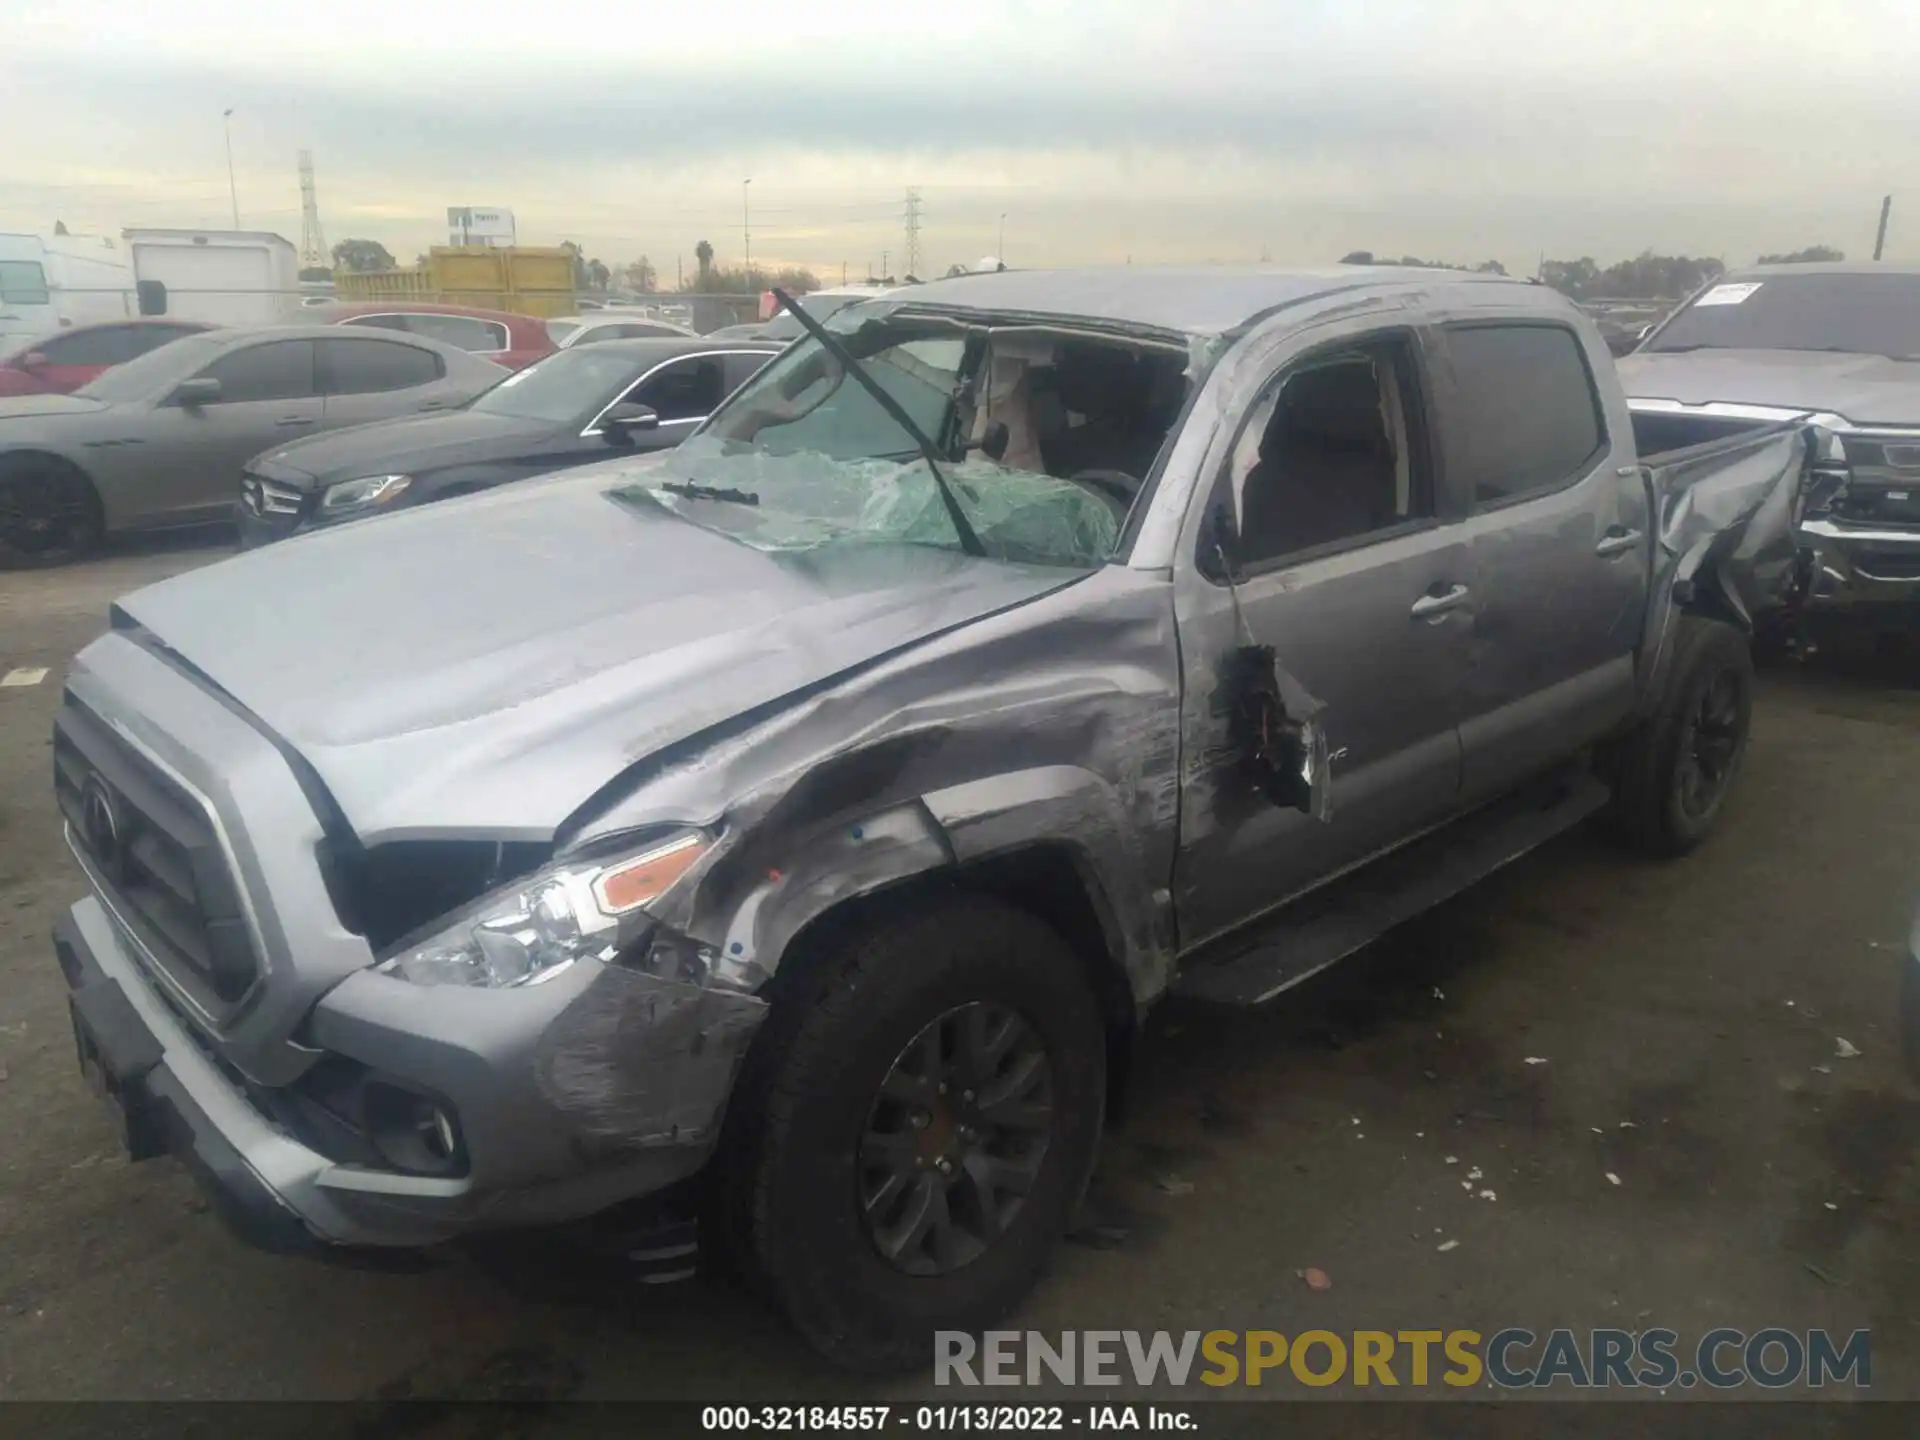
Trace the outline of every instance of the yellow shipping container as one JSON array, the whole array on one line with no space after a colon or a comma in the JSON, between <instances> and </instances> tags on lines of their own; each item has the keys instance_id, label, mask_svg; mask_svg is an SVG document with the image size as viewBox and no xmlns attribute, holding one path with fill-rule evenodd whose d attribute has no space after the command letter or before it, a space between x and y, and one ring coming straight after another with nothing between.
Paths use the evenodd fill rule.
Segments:
<instances>
[{"instance_id":1,"label":"yellow shipping container","mask_svg":"<svg viewBox=\"0 0 1920 1440\"><path fill-rule=\"evenodd\" d=\"M569 315L576 312L573 257L562 247L467 247L432 247L425 266L385 271L337 273L334 281L337 299L355 301L409 300L464 305L544 317Z\"/></svg>"}]
</instances>

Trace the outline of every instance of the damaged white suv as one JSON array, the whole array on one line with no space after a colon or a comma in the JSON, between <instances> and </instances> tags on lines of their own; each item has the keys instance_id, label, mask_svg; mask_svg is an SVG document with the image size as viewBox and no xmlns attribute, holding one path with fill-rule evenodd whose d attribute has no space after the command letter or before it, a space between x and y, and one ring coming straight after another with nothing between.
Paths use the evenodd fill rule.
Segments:
<instances>
[{"instance_id":1,"label":"damaged white suv","mask_svg":"<svg viewBox=\"0 0 1920 1440\"><path fill-rule=\"evenodd\" d=\"M83 1065L111 1098L134 1156L179 1155L248 1236L279 1248L405 1247L590 1215L643 1196L685 1196L822 1352L855 1366L925 1363L930 1331L989 1325L1032 1287L1081 1196L1143 1012L1172 989L1221 1003L1260 1003L1547 837L1598 814L1645 847L1677 854L1706 836L1740 764L1750 708L1749 623L1798 583L1791 524L1809 437L1790 425L1643 463L1605 345L1589 321L1546 289L1487 277L1353 268L1317 273L1131 270L965 276L851 306L771 362L682 447L292 540L134 593L73 665L55 730L56 789L90 890L57 929Z\"/></svg>"}]
</instances>

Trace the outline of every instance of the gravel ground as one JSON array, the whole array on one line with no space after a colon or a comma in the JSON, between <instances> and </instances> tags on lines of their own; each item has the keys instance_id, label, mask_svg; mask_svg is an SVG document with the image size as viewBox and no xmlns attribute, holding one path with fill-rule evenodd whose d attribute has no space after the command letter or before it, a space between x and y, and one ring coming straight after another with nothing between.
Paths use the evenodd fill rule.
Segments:
<instances>
[{"instance_id":1,"label":"gravel ground","mask_svg":"<svg viewBox=\"0 0 1920 1440\"><path fill-rule=\"evenodd\" d=\"M1103 1245L1071 1245L1017 1323L1027 1328L1247 1329L1669 1327L1690 1338L1716 1326L1873 1329L1875 1394L1920 1399L1920 1221L1913 1176L1920 1111L1900 1068L1894 1015L1900 948L1920 880L1920 676L1910 662L1855 668L1816 662L1765 674L1747 769L1717 838L1691 859L1659 867L1625 859L1583 834L1552 845L1262 1014L1165 1006L1151 1023L1130 1117L1109 1139L1093 1199ZM643 1291L550 1251L451 1258L415 1274L351 1271L254 1254L227 1236L172 1161L128 1166L76 1070L61 981L46 936L81 884L56 830L46 743L64 663L101 628L113 596L222 554L191 540L46 574L0 574L0 670L50 666L44 683L0 689L0 1205L0 1397L353 1398L516 1396L847 1399L926 1393L927 1380L857 1382L829 1375L755 1302L713 1282ZM1323 1270L1332 1288L1309 1289L1304 1268Z\"/></svg>"}]
</instances>

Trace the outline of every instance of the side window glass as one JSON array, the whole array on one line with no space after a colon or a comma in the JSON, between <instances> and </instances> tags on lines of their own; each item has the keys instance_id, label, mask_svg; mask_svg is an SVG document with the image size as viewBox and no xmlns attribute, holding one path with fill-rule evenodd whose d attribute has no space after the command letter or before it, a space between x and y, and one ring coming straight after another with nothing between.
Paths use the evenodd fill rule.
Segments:
<instances>
[{"instance_id":1,"label":"side window glass","mask_svg":"<svg viewBox=\"0 0 1920 1440\"><path fill-rule=\"evenodd\" d=\"M636 388L629 398L654 409L663 423L704 418L716 407L725 394L722 364L717 358L703 357L679 361L653 375Z\"/></svg>"},{"instance_id":2,"label":"side window glass","mask_svg":"<svg viewBox=\"0 0 1920 1440\"><path fill-rule=\"evenodd\" d=\"M1476 507L1491 506L1558 489L1588 471L1603 445L1602 407L1579 342L1573 331L1556 325L1510 323L1453 327L1445 333L1457 392L1458 441Z\"/></svg>"},{"instance_id":3,"label":"side window glass","mask_svg":"<svg viewBox=\"0 0 1920 1440\"><path fill-rule=\"evenodd\" d=\"M201 376L221 382L220 404L313 398L317 395L315 368L315 345L309 340L293 340L245 347L222 356L201 372Z\"/></svg>"},{"instance_id":4,"label":"side window glass","mask_svg":"<svg viewBox=\"0 0 1920 1440\"><path fill-rule=\"evenodd\" d=\"M411 333L428 337L470 352L487 353L503 351L508 348L508 338L504 325L468 316L427 313L417 313L407 316L407 328Z\"/></svg>"},{"instance_id":5,"label":"side window glass","mask_svg":"<svg viewBox=\"0 0 1920 1440\"><path fill-rule=\"evenodd\" d=\"M127 338L128 358L134 358L175 340L196 332L182 327L155 325L130 327L123 332Z\"/></svg>"},{"instance_id":6,"label":"side window glass","mask_svg":"<svg viewBox=\"0 0 1920 1440\"><path fill-rule=\"evenodd\" d=\"M396 314L382 314L351 317L341 322L344 326L397 330L405 332L411 330L410 317Z\"/></svg>"},{"instance_id":7,"label":"side window glass","mask_svg":"<svg viewBox=\"0 0 1920 1440\"><path fill-rule=\"evenodd\" d=\"M773 357L769 354L739 353L724 357L726 391L730 394L754 375Z\"/></svg>"},{"instance_id":8,"label":"side window glass","mask_svg":"<svg viewBox=\"0 0 1920 1440\"><path fill-rule=\"evenodd\" d=\"M52 366L110 366L131 358L124 328L105 328L52 337L38 347Z\"/></svg>"},{"instance_id":9,"label":"side window glass","mask_svg":"<svg viewBox=\"0 0 1920 1440\"><path fill-rule=\"evenodd\" d=\"M1434 513L1410 355L1405 341L1387 339L1307 359L1278 378L1248 416L1229 462L1239 530L1238 562L1255 565L1314 548L1361 538Z\"/></svg>"},{"instance_id":10,"label":"side window glass","mask_svg":"<svg viewBox=\"0 0 1920 1440\"><path fill-rule=\"evenodd\" d=\"M372 339L328 339L320 341L327 393L340 395L394 391L432 383L441 376L441 359L429 350L403 342Z\"/></svg>"}]
</instances>

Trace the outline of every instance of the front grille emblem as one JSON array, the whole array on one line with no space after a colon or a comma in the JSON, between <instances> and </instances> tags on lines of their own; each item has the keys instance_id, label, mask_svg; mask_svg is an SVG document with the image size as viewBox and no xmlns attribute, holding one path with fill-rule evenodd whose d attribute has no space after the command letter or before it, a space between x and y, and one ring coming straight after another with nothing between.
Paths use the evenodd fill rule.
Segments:
<instances>
[{"instance_id":1,"label":"front grille emblem","mask_svg":"<svg viewBox=\"0 0 1920 1440\"><path fill-rule=\"evenodd\" d=\"M119 818L110 792L97 776L87 780L81 799L81 816L83 837L89 851L107 874L116 881L122 878L124 867L124 850Z\"/></svg>"}]
</instances>

